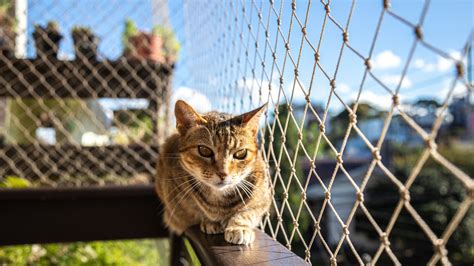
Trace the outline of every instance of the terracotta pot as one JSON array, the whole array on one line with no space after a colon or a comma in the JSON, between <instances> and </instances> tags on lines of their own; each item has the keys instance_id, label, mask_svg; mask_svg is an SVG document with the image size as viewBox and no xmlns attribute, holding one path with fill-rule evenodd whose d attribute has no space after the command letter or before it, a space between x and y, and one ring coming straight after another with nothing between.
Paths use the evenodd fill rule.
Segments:
<instances>
[{"instance_id":1,"label":"terracotta pot","mask_svg":"<svg viewBox=\"0 0 474 266\"><path fill-rule=\"evenodd\" d=\"M150 60L155 62L159 62L163 63L165 60L161 51L162 47L162 39L157 35L146 33L140 33L130 38L131 47L131 51L129 51L129 57L140 59Z\"/></svg>"}]
</instances>

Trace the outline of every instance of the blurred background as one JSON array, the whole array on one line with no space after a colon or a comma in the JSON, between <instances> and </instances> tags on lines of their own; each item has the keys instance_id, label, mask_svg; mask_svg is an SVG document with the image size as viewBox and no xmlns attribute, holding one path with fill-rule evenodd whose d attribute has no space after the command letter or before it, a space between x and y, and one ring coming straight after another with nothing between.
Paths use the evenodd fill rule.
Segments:
<instances>
[{"instance_id":1,"label":"blurred background","mask_svg":"<svg viewBox=\"0 0 474 266\"><path fill-rule=\"evenodd\" d=\"M259 139L275 193L271 211L263 220L262 229L301 257L316 265L393 264L439 264L470 265L474 262L474 183L474 124L472 51L474 18L474 3L469 0L330 1L240 0L233 1L167 0L0 0L0 186L6 189L45 187L70 187L151 184L156 173L154 166L159 146L174 130L173 108L177 99L185 100L201 112L216 110L237 114L268 103ZM84 263L104 265L147 265L166 264L169 248L166 240L102 242L0 247L0 265L71 265Z\"/></svg>"}]
</instances>

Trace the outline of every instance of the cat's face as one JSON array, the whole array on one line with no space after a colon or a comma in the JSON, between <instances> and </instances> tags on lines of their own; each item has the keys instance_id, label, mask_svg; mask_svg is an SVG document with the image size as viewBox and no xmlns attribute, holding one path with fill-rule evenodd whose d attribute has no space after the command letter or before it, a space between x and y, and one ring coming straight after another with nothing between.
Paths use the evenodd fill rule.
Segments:
<instances>
[{"instance_id":1,"label":"cat's face","mask_svg":"<svg viewBox=\"0 0 474 266\"><path fill-rule=\"evenodd\" d=\"M181 136L180 143L180 156L182 165L191 175L202 183L218 191L230 191L252 172L256 160L258 155L258 150L256 134L257 134L259 117L263 109L262 107L248 113L234 117L230 115L214 112L209 113L202 115L197 114L189 105L182 101L178 101L176 105L175 112L177 120L177 127Z\"/></svg>"}]
</instances>

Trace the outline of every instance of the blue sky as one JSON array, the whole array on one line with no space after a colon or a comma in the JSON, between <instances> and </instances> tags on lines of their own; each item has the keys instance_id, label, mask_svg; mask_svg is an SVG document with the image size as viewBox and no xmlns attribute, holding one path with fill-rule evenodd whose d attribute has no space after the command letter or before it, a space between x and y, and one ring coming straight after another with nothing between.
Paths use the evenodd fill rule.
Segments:
<instances>
[{"instance_id":1,"label":"blue sky","mask_svg":"<svg viewBox=\"0 0 474 266\"><path fill-rule=\"evenodd\" d=\"M224 14L209 16L208 11L226 12L229 2L205 1L187 1L187 6L180 1L169 1L170 19L183 46L181 61L177 64L174 85L175 90L183 97L192 92L191 100L198 98L202 109L225 107L224 103L230 97L236 107L246 108L259 104L255 100L249 101L247 90L258 90L256 84L270 84L278 88L278 75L268 76L272 60L268 53L264 60L267 67L264 74L258 55L254 69L256 76L252 77L251 69L256 49L250 49L247 58L241 42L239 51L230 54L224 50L226 42L217 42L219 47L210 47L228 26L237 27L232 18L236 16L239 22L249 22L259 44L258 53L263 56L265 46L264 33L261 27L257 36L259 25L255 10L261 8L264 25L270 12L270 17L268 29L272 47L277 33L276 18L267 1L234 1L234 11L227 10L229 19L219 20ZM44 24L49 20L57 20L65 36L75 24L89 26L101 37L100 52L103 57L115 58L121 54L121 37L124 19L133 19L141 29L150 29L157 20L152 11L153 1L147 0L104 1L92 0L59 0L29 0L28 29L30 37L34 23ZM434 0L431 4L424 22L423 30L425 41L456 58L473 29L473 3L469 0ZM444 60L428 49L418 46L400 92L402 101L412 101L418 98L432 98L443 99L447 92L448 84L453 77L454 68L449 60ZM391 16L385 16L373 54L374 74L394 91L407 58L414 34L412 29ZM363 0L356 3L349 29L349 42L362 56L367 56L382 7L382 1ZM363 61L346 48L338 71L336 90L347 104L357 95L364 68ZM320 49L321 65L331 77L334 73L342 41L341 33L332 22L327 24ZM313 45L317 45L325 12L322 4L318 0L311 3L306 30L308 39ZM399 0L392 3L392 11L412 23L417 25L423 5L422 0ZM389 108L390 95L370 78L363 88L362 100L371 102L382 108ZM299 80L304 90L308 92L314 60L314 53L306 41L302 48L299 70ZM329 83L320 70L316 72L310 97L314 102L325 103L330 91ZM332 1L331 14L338 23L345 26L351 5L351 1ZM294 22L289 42L292 56L296 61L302 35L300 26ZM291 1L284 1L281 19L281 30L285 36L288 34L291 14ZM287 62L282 89L289 92L295 78L292 65ZM72 40L68 35L61 45L62 56L69 57L72 53ZM239 58L241 66L230 68L240 70L232 74L220 75L229 62ZM296 15L304 22L307 6L307 1L297 1ZM277 50L277 63L281 68L285 51L280 37ZM249 39L248 30L244 27L242 33L243 44ZM343 106L337 101L332 101L330 108L336 110ZM295 93L295 101L301 101L305 95L301 93ZM235 90L243 90L244 99L235 96ZM34 53L33 44L29 42L28 53L31 57ZM462 94L466 87L458 86L455 93ZM220 54L231 61L220 61L216 59ZM275 1L274 8L278 9L282 1ZM225 93L219 93L223 88L227 88ZM245 15L240 9L246 7ZM246 83L241 80L245 75Z\"/></svg>"}]
</instances>

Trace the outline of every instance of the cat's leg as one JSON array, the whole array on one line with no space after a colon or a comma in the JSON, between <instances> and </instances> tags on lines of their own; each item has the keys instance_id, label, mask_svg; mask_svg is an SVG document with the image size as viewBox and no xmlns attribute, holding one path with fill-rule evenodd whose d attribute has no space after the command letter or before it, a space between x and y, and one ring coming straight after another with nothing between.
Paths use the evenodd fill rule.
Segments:
<instances>
[{"instance_id":1,"label":"cat's leg","mask_svg":"<svg viewBox=\"0 0 474 266\"><path fill-rule=\"evenodd\" d=\"M221 222L217 222L211 221L204 219L205 220L201 221L200 226L201 231L207 234L219 234L224 233L224 228Z\"/></svg>"},{"instance_id":2,"label":"cat's leg","mask_svg":"<svg viewBox=\"0 0 474 266\"><path fill-rule=\"evenodd\" d=\"M250 210L238 213L231 217L227 223L224 233L224 237L227 242L235 244L239 244L248 245L252 243L255 238L255 234L253 229L256 228L261 218L257 211L253 210Z\"/></svg>"}]
</instances>

